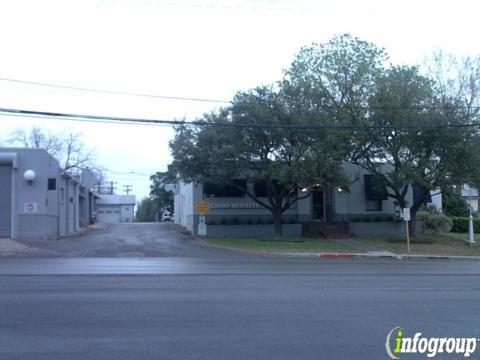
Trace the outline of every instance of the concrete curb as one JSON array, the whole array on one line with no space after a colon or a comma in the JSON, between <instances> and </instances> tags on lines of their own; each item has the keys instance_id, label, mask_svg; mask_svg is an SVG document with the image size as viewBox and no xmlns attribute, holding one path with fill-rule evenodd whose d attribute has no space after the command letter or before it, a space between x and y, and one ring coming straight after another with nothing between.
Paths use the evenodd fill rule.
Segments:
<instances>
[{"instance_id":1,"label":"concrete curb","mask_svg":"<svg viewBox=\"0 0 480 360\"><path fill-rule=\"evenodd\" d=\"M383 253L301 253L261 251L250 249L243 249L224 246L210 243L201 237L193 236L192 238L198 241L203 245L209 247L234 251L237 252L254 254L275 256L284 257L294 257L344 260L363 259L381 259L404 260L410 259L411 260L467 260L478 261L480 260L480 256L460 256L438 255L406 254L396 254L387 252Z\"/></svg>"},{"instance_id":2,"label":"concrete curb","mask_svg":"<svg viewBox=\"0 0 480 360\"><path fill-rule=\"evenodd\" d=\"M480 260L480 256L459 256L437 255L405 254L380 254L358 253L319 253L315 255L322 259L353 259L357 258L376 259L387 259L404 260L408 259L412 260L420 260L424 259L433 260L472 260L476 261ZM288 253L294 256L294 253Z\"/></svg>"},{"instance_id":3,"label":"concrete curb","mask_svg":"<svg viewBox=\"0 0 480 360\"><path fill-rule=\"evenodd\" d=\"M327 253L303 253L281 252L277 252L261 250L247 249L236 248L218 245L209 243L205 240L199 237L195 237L202 245L213 248L235 251L241 253L264 255L283 257L293 257L341 260L366 259L382 259L405 260L409 259L412 260L425 260L423 259L432 260L469 260L478 261L480 260L480 256L459 256L437 255L400 254L388 253Z\"/></svg>"}]
</instances>

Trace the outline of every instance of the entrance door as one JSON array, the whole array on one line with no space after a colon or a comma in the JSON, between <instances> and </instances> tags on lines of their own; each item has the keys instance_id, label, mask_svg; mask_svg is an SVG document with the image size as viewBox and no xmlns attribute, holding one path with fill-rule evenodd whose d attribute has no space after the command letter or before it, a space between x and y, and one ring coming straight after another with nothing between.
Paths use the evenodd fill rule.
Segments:
<instances>
[{"instance_id":1,"label":"entrance door","mask_svg":"<svg viewBox=\"0 0 480 360\"><path fill-rule=\"evenodd\" d=\"M322 190L314 190L312 193L312 216L314 220L324 220L324 191Z\"/></svg>"},{"instance_id":2,"label":"entrance door","mask_svg":"<svg viewBox=\"0 0 480 360\"><path fill-rule=\"evenodd\" d=\"M12 170L11 166L0 165L0 237L11 237L12 206Z\"/></svg>"}]
</instances>

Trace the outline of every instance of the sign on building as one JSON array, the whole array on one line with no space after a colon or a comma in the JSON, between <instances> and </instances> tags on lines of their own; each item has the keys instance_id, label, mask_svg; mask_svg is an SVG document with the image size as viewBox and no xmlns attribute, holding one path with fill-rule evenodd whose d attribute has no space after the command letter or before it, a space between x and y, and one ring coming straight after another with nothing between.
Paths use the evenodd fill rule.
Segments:
<instances>
[{"instance_id":1,"label":"sign on building","mask_svg":"<svg viewBox=\"0 0 480 360\"><path fill-rule=\"evenodd\" d=\"M196 206L195 204L195 209L197 213L203 216L207 214L210 209L208 202L202 200L202 201L197 202Z\"/></svg>"},{"instance_id":2,"label":"sign on building","mask_svg":"<svg viewBox=\"0 0 480 360\"><path fill-rule=\"evenodd\" d=\"M37 211L37 203L35 202L25 202L24 205L24 212L27 213L36 213Z\"/></svg>"}]
</instances>

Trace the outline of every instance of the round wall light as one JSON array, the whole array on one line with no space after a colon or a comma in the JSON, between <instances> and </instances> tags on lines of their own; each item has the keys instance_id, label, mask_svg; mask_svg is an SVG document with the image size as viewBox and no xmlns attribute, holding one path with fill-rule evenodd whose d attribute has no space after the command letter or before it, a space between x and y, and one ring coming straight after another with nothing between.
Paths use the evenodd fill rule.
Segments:
<instances>
[{"instance_id":1,"label":"round wall light","mask_svg":"<svg viewBox=\"0 0 480 360\"><path fill-rule=\"evenodd\" d=\"M24 179L30 183L31 183L35 180L36 176L36 175L35 171L31 170L26 170L24 173Z\"/></svg>"}]
</instances>

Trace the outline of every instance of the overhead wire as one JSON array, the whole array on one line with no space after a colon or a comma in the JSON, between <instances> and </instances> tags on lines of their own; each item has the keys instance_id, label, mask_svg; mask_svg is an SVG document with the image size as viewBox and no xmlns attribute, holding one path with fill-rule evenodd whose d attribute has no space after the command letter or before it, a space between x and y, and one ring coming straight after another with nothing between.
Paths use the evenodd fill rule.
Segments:
<instances>
[{"instance_id":1,"label":"overhead wire","mask_svg":"<svg viewBox=\"0 0 480 360\"><path fill-rule=\"evenodd\" d=\"M343 130L353 130L366 131L376 129L396 130L405 129L421 129L444 128L457 128L480 127L480 123L448 124L422 124L400 125L393 126L389 125L354 125L324 124L320 125L316 124L280 124L236 123L229 122L221 123L208 122L200 120L196 121L153 119L97 115L41 111L9 108L0 108L0 114L8 116L12 115L23 117L23 116L72 121L129 124L136 124L159 126L185 126L204 127L208 126L215 127L222 127L226 128L231 127L256 128L265 129L298 129L311 130L320 129Z\"/></svg>"},{"instance_id":2,"label":"overhead wire","mask_svg":"<svg viewBox=\"0 0 480 360\"><path fill-rule=\"evenodd\" d=\"M221 103L229 103L231 102L226 100L190 97L172 96L152 94L133 92L127 92L112 90L99 89L83 87L71 86L58 84L16 79L3 77L0 77L0 81L10 82L37 86L48 87L89 92L110 94L126 96L144 97L161 99L166 100L191 101L198 102Z\"/></svg>"},{"instance_id":3,"label":"overhead wire","mask_svg":"<svg viewBox=\"0 0 480 360\"><path fill-rule=\"evenodd\" d=\"M188 97L152 94L133 92L127 92L112 90L98 89L86 87L81 87L58 84L26 80L22 80L4 77L0 77L0 81L10 82L37 86L48 87L89 92L110 94L124 96L129 96L153 98L168 100L172 100L198 102L205 102L222 104L232 104L231 100L205 98L197 97ZM439 106L403 106L399 107L391 106L380 106L360 105L356 106L348 105L317 105L318 108L324 109L365 110L389 110L393 111L402 110L410 110L415 111L429 109L447 109L451 110L458 109L463 109L480 110L480 106L459 106L461 105L447 107L438 105Z\"/></svg>"}]
</instances>

